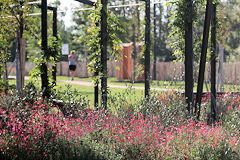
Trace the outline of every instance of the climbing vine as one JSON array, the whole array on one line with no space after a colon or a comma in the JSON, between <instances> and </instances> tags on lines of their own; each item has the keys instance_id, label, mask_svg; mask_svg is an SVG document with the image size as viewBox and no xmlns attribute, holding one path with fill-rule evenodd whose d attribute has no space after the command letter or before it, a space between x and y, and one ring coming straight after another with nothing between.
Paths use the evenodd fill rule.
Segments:
<instances>
[{"instance_id":1,"label":"climbing vine","mask_svg":"<svg viewBox=\"0 0 240 160\"><path fill-rule=\"evenodd\" d=\"M56 60L61 56L60 54L61 48L61 44L59 38L58 39L55 37L48 37L48 48L46 53L44 55L43 53L39 55L40 56L33 59L35 66L30 72L30 79L31 81L35 81L40 77L41 73L41 66L43 63L48 64L54 66L56 66ZM52 73L53 69L51 68L52 69L48 69L48 75L50 82L51 85L53 80ZM40 44L42 43L40 42L39 42ZM50 88L52 88L51 86Z\"/></svg>"},{"instance_id":2,"label":"climbing vine","mask_svg":"<svg viewBox=\"0 0 240 160\"><path fill-rule=\"evenodd\" d=\"M92 10L88 18L91 20L91 26L88 30L88 34L85 35L82 39L82 41L86 42L86 44L88 47L89 57L90 61L88 65L89 71L92 75L96 72L100 72L101 71L101 67L100 58L101 54L100 39L101 41L100 33L101 13L102 5L99 0L98 0ZM107 10L107 19L108 23L107 24L108 44L108 60L112 60L117 58L121 58L119 52L122 47L120 45L122 42L117 35L117 31L120 32L124 32L124 30L123 29L119 27L119 22L115 14L109 10ZM94 77L94 81L100 78L101 74L101 72L98 77Z\"/></svg>"},{"instance_id":3,"label":"climbing vine","mask_svg":"<svg viewBox=\"0 0 240 160\"><path fill-rule=\"evenodd\" d=\"M173 52L174 55L177 59L177 61L184 61L184 45L185 47L184 41L185 27L186 29L185 22L187 22L193 20L193 31L198 30L200 29L198 23L199 25L200 20L199 19L199 8L203 7L205 0L193 0L192 7L193 8L189 8L186 4L186 0L172 0L167 3L167 5L172 5L172 10L170 14L171 15L170 20L171 22L169 26L172 30L169 36L172 42L171 44L170 42L170 48L172 48L174 53ZM200 47L201 34L197 34L195 31L193 34L194 39L193 44L194 44L193 48L195 55L195 60L201 51L199 49Z\"/></svg>"}]
</instances>

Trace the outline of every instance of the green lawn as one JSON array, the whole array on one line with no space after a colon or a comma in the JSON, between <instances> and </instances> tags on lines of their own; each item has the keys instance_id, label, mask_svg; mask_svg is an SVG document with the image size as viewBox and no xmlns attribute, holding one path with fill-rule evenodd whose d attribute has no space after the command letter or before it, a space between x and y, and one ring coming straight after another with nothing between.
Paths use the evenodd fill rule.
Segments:
<instances>
[{"instance_id":1,"label":"green lawn","mask_svg":"<svg viewBox=\"0 0 240 160\"><path fill-rule=\"evenodd\" d=\"M151 83L151 87L154 88L160 88L175 89L184 90L184 81L161 81L153 80ZM108 84L114 85L127 86L133 86L144 87L144 82L138 83L139 82L133 83L128 82L130 81L116 81L118 80L114 77L115 78L110 77L112 78L108 78ZM240 88L239 85L225 85L225 91L239 91ZM91 82L93 81L92 78L75 78L76 82L77 80ZM59 76L58 78L57 76L57 80L70 80L70 77ZM194 83L194 91L197 91L197 83ZM204 83L203 90L203 91L207 91L206 85ZM208 91L210 91L210 84L208 84Z\"/></svg>"},{"instance_id":2,"label":"green lawn","mask_svg":"<svg viewBox=\"0 0 240 160\"><path fill-rule=\"evenodd\" d=\"M122 88L109 88L110 98L112 97L122 98L119 100L125 101L129 103L134 103L135 101L144 97L144 90L142 89L132 89L131 86L145 87L144 86L144 82L140 83L131 83L126 81L122 82L118 82L116 78L108 78L108 84L115 85L123 86L127 86L127 88L126 89ZM61 87L62 91L67 89L66 85L72 86L71 87L71 89L75 89L84 97L88 97L86 98L90 101L90 105L94 103L94 90L93 86L86 86L75 84L68 84L61 82L57 82L57 87ZM184 90L184 82L176 81L177 82L169 81L152 81L151 86L153 88L161 88L176 89L180 89ZM233 85L225 85L225 90L228 91L237 91L239 90L239 86ZM92 78L75 78L74 82L75 81L85 81L92 82ZM70 78L61 76L56 78L58 79L56 80L70 80ZM9 80L10 85L11 84L16 84L16 80ZM197 87L197 85L195 82L194 90L196 91ZM204 86L204 91L207 91L205 84ZM163 92L161 91L155 91L153 92L159 93ZM40 81L38 81L38 86L40 86ZM121 97L121 95L128 95L124 97L123 96ZM27 81L26 80L25 84L29 82ZM99 99L100 97L102 95L99 95Z\"/></svg>"},{"instance_id":3,"label":"green lawn","mask_svg":"<svg viewBox=\"0 0 240 160\"><path fill-rule=\"evenodd\" d=\"M120 95L128 95L128 97L125 97L125 101L126 99L130 104L130 102L134 103L137 100L144 97L144 90L134 89L130 89L130 87L129 87L125 89L123 88L109 88L109 95L111 96L115 96L120 97ZM75 88L82 97L86 97L90 102L90 104L94 104L94 87L92 86L86 86L75 84L68 84L61 82L57 82L57 89L60 88L62 89L60 90L67 90L68 85L70 86L71 90L75 90ZM58 77L57 80L68 80L68 77ZM16 84L16 80L9 80L9 84ZM37 81L37 85L39 88L40 84L40 81ZM25 83L26 84L30 81L26 80ZM75 81L79 80L81 79L76 78ZM101 95L99 93L99 100ZM91 81L90 78L89 81Z\"/></svg>"},{"instance_id":4,"label":"green lawn","mask_svg":"<svg viewBox=\"0 0 240 160\"><path fill-rule=\"evenodd\" d=\"M184 89L184 82L176 81L177 82L171 81L157 81L155 80L151 82L151 87L154 88L161 88L178 89ZM115 77L111 77L109 78L108 79L108 84L115 85L125 86L129 86L144 87L144 82L138 82L132 83L128 81L118 81ZM91 82L94 80L91 78L76 78L73 80L78 81L78 80L83 81ZM56 78L58 79L56 80L70 80L70 77L60 76Z\"/></svg>"},{"instance_id":5,"label":"green lawn","mask_svg":"<svg viewBox=\"0 0 240 160\"><path fill-rule=\"evenodd\" d=\"M111 96L115 96L119 97L119 96L124 94L124 95L128 94L129 96L125 99L129 102L133 102L142 97L144 97L144 90L140 90L127 88L128 89L118 88L109 88L109 95ZM90 102L90 104L94 104L94 90L93 86L84 86L76 84L68 84L70 85L72 89L76 89L83 97L87 97L87 98ZM62 82L57 82L59 88L60 86L62 90L66 90L67 88L66 84ZM99 93L99 99L101 95Z\"/></svg>"}]
</instances>

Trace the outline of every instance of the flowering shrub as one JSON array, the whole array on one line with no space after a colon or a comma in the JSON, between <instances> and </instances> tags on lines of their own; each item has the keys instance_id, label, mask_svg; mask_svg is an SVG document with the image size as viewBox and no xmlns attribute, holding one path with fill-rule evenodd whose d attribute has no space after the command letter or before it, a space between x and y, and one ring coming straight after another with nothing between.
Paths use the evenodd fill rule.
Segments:
<instances>
[{"instance_id":1,"label":"flowering shrub","mask_svg":"<svg viewBox=\"0 0 240 160\"><path fill-rule=\"evenodd\" d=\"M118 110L114 113L104 110L94 110L87 107L73 107L67 108L75 115L69 114L63 114L62 110L57 106L55 106L49 101L44 100L35 95L32 97L32 101L26 98L18 98L12 95L2 95L0 102L0 114L2 117L0 121L0 159L145 159L211 159L215 160L224 159L234 159L238 160L240 158L239 103L236 97L233 106L222 113L221 122L212 125L208 125L203 121L196 122L190 119L185 112L186 106L182 97L177 94L166 94L153 97L150 102L141 101L138 105L133 105L131 109ZM223 100L218 102L225 105ZM203 105L209 105L206 101Z\"/></svg>"}]
</instances>

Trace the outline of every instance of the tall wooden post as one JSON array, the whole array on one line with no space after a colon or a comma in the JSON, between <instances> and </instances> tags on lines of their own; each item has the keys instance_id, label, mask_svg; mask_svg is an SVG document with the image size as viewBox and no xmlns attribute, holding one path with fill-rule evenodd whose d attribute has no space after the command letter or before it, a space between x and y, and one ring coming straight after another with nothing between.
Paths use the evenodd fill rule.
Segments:
<instances>
[{"instance_id":1,"label":"tall wooden post","mask_svg":"<svg viewBox=\"0 0 240 160\"><path fill-rule=\"evenodd\" d=\"M101 40L100 44L101 48L101 75L101 95L102 99L101 103L105 110L106 108L107 110L107 43L108 39L107 30L107 6L108 0L101 0L102 7L101 12Z\"/></svg>"},{"instance_id":2,"label":"tall wooden post","mask_svg":"<svg viewBox=\"0 0 240 160\"><path fill-rule=\"evenodd\" d=\"M47 0L42 0L41 17L42 34L42 48L44 57L45 57L47 53L48 44L47 37ZM41 65L41 79L42 83L43 97L48 97L50 96L49 89L49 84L47 70L48 72L47 65L44 61Z\"/></svg>"},{"instance_id":3,"label":"tall wooden post","mask_svg":"<svg viewBox=\"0 0 240 160\"><path fill-rule=\"evenodd\" d=\"M203 37L201 51L200 64L198 80L197 93L196 98L195 109L195 113L197 113L197 117L198 119L200 118L201 104L202 94L203 88L204 76L206 61L206 56L208 45L209 34L210 24L212 12L212 0L207 0L206 9L204 25Z\"/></svg>"},{"instance_id":4,"label":"tall wooden post","mask_svg":"<svg viewBox=\"0 0 240 160\"><path fill-rule=\"evenodd\" d=\"M145 75L144 73L145 79L145 97L148 101L149 100L150 92L150 50L151 46L150 31L151 30L150 27L150 22L151 24L150 17L150 0L145 0L145 24L146 22L145 29L145 49L144 53L145 57Z\"/></svg>"}]
</instances>

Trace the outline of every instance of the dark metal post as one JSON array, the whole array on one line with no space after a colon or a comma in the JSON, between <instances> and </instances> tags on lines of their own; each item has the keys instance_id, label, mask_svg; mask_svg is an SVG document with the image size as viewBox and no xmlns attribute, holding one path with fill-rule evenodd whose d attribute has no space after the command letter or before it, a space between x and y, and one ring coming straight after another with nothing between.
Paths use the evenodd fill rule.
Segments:
<instances>
[{"instance_id":1,"label":"dark metal post","mask_svg":"<svg viewBox=\"0 0 240 160\"><path fill-rule=\"evenodd\" d=\"M136 38L136 28L134 22L132 26L133 32L132 40L133 42L133 56L132 54L133 62L133 71L132 78L133 76L132 80L135 81L136 77L136 68L137 54Z\"/></svg>"},{"instance_id":2,"label":"dark metal post","mask_svg":"<svg viewBox=\"0 0 240 160\"><path fill-rule=\"evenodd\" d=\"M23 36L23 14L21 10L20 16L20 20L19 29L17 33L17 43L16 58L16 87L19 92L21 90L23 86L22 87L21 74L21 69L20 71L21 62L20 60L22 55L21 54L21 44L20 42ZM22 7L24 3L25 2L20 1L20 5L21 9Z\"/></svg>"},{"instance_id":3,"label":"dark metal post","mask_svg":"<svg viewBox=\"0 0 240 160\"><path fill-rule=\"evenodd\" d=\"M146 22L145 29L145 52L144 50L145 58L145 97L148 101L149 100L150 92L150 49L151 45L150 32L151 28L150 30L150 0L145 0L145 24Z\"/></svg>"},{"instance_id":4,"label":"dark metal post","mask_svg":"<svg viewBox=\"0 0 240 160\"><path fill-rule=\"evenodd\" d=\"M188 15L191 14L193 11L192 0L185 0L187 7L190 11L189 13L188 10L185 11L186 15L184 16L189 17L189 19L185 19L185 58L185 94L187 105L188 103L187 109L189 112L190 114L190 108L194 108L192 107L193 103L193 28L193 18L190 16Z\"/></svg>"},{"instance_id":5,"label":"dark metal post","mask_svg":"<svg viewBox=\"0 0 240 160\"><path fill-rule=\"evenodd\" d=\"M52 25L53 29L52 27L53 31L53 36L56 37L57 41L58 40L57 29L57 8L54 8L53 11L53 27ZM56 86L56 78L57 66L56 68L57 63L54 67L53 65L52 77L53 75L53 86ZM57 51L54 52L56 52L55 55L54 60L56 63L56 59Z\"/></svg>"},{"instance_id":6,"label":"dark metal post","mask_svg":"<svg viewBox=\"0 0 240 160\"><path fill-rule=\"evenodd\" d=\"M98 111L99 101L98 103L99 97L98 96L99 92L99 88L98 87L99 83L98 78L97 78L94 84L94 101L95 107ZM99 74L98 68L96 72L95 70L94 76L97 77Z\"/></svg>"},{"instance_id":7,"label":"dark metal post","mask_svg":"<svg viewBox=\"0 0 240 160\"><path fill-rule=\"evenodd\" d=\"M47 53L48 44L46 43L48 43L47 38L47 0L42 0L41 17L42 33L42 48L44 56L45 57ZM41 77L42 83L43 97L49 97L50 93L49 95L49 84L47 72L48 68L47 70L47 64L43 62L41 65Z\"/></svg>"},{"instance_id":8,"label":"dark metal post","mask_svg":"<svg viewBox=\"0 0 240 160\"><path fill-rule=\"evenodd\" d=\"M107 6L108 0L101 0L102 7L101 12L101 40L100 44L101 48L101 83L101 92L102 100L101 102L104 109L107 109L107 43L108 39L107 30Z\"/></svg>"},{"instance_id":9,"label":"dark metal post","mask_svg":"<svg viewBox=\"0 0 240 160\"><path fill-rule=\"evenodd\" d=\"M158 27L159 30L159 34L158 32L159 36L159 43L158 44L161 49L161 45L162 33L162 22L163 8L160 2L159 7L159 13L160 11L159 20L159 25L158 23L159 29Z\"/></svg>"},{"instance_id":10,"label":"dark metal post","mask_svg":"<svg viewBox=\"0 0 240 160\"><path fill-rule=\"evenodd\" d=\"M212 18L211 33L211 117L213 121L213 123L216 119L216 55L217 57L216 48L216 3L214 3L213 6L213 14Z\"/></svg>"},{"instance_id":11,"label":"dark metal post","mask_svg":"<svg viewBox=\"0 0 240 160\"><path fill-rule=\"evenodd\" d=\"M17 43L16 52L16 88L19 93L20 91L20 61L19 63L20 57L20 33L18 30L17 35L17 41L16 45Z\"/></svg>"},{"instance_id":12,"label":"dark metal post","mask_svg":"<svg viewBox=\"0 0 240 160\"><path fill-rule=\"evenodd\" d=\"M156 4L154 4L154 11L153 9L154 13L154 40L153 51L154 55L153 70L153 80L156 80L156 65L157 51L156 46L157 48L157 40L156 36L157 38L156 27Z\"/></svg>"},{"instance_id":13,"label":"dark metal post","mask_svg":"<svg viewBox=\"0 0 240 160\"><path fill-rule=\"evenodd\" d=\"M207 0L206 9L204 25L203 37L201 51L200 64L198 80L197 93L196 98L195 109L195 113L197 113L197 117L198 119L200 118L201 104L202 94L203 88L204 76L206 61L206 56L208 45L209 33L210 25L212 10L212 0Z\"/></svg>"}]
</instances>

